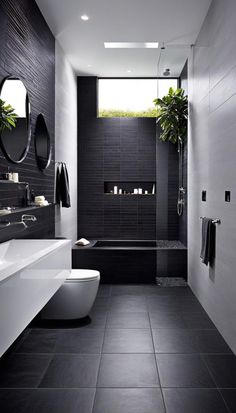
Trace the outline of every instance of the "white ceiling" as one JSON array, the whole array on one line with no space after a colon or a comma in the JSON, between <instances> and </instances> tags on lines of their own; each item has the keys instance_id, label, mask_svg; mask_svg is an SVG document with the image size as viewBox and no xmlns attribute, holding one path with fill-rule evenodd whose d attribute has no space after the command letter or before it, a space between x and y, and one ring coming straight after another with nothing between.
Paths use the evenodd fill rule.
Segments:
<instances>
[{"instance_id":1,"label":"white ceiling","mask_svg":"<svg viewBox=\"0 0 236 413\"><path fill-rule=\"evenodd\" d=\"M153 42L158 41L161 46L162 42L178 45L190 45L194 43L212 0L72 0L36 0L50 28L64 50L73 67L78 75L93 75L103 77L154 77L161 74L166 67L171 68L171 76L179 76L188 53L188 48L181 47L173 48L168 47L160 54L160 49L104 49L104 42ZM86 14L91 18L86 23L80 19L81 14ZM159 60L159 73L156 72ZM131 73L126 72L131 69Z\"/></svg>"}]
</instances>

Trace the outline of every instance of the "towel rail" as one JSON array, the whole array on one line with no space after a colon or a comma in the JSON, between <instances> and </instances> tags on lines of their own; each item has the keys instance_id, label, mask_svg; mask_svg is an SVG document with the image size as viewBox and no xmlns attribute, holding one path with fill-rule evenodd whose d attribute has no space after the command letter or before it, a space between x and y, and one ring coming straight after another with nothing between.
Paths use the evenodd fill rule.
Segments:
<instances>
[{"instance_id":1,"label":"towel rail","mask_svg":"<svg viewBox=\"0 0 236 413\"><path fill-rule=\"evenodd\" d=\"M211 221L213 222L211 223L216 224L220 224L221 222L222 221L218 218ZM205 217L200 217L200 219L203 219Z\"/></svg>"}]
</instances>

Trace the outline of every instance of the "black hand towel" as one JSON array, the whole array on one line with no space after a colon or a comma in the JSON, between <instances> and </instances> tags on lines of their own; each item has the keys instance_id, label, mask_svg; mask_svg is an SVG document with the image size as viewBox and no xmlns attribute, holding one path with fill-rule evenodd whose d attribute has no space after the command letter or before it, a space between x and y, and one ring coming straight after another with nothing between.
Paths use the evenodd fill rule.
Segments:
<instances>
[{"instance_id":1,"label":"black hand towel","mask_svg":"<svg viewBox=\"0 0 236 413\"><path fill-rule=\"evenodd\" d=\"M64 207L68 208L71 206L70 201L69 184L69 180L67 168L65 163L60 163L57 165L56 176L56 201L59 205L61 201L62 203L62 207Z\"/></svg>"},{"instance_id":2,"label":"black hand towel","mask_svg":"<svg viewBox=\"0 0 236 413\"><path fill-rule=\"evenodd\" d=\"M200 257L201 258L203 263L206 265L210 264L211 265L214 258L215 252L215 227L212 219L204 217L202 220L202 241Z\"/></svg>"}]
</instances>

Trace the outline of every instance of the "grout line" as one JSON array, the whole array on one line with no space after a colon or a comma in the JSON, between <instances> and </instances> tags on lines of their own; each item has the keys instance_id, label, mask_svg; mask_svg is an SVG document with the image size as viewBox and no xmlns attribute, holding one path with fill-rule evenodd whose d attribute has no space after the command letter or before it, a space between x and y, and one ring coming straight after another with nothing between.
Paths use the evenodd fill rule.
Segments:
<instances>
[{"instance_id":1,"label":"grout line","mask_svg":"<svg viewBox=\"0 0 236 413\"><path fill-rule=\"evenodd\" d=\"M201 352L200 356L204 364L212 379L215 384L217 390L220 395L220 396L224 403L229 413L231 413L231 411L228 406L220 390L219 386L218 386L213 374L210 369L208 365L203 356L205 355L202 353Z\"/></svg>"},{"instance_id":2,"label":"grout line","mask_svg":"<svg viewBox=\"0 0 236 413\"><path fill-rule=\"evenodd\" d=\"M167 409L165 403L163 391L161 385L160 373L159 372L157 361L155 350L154 340L153 336L152 329L150 329L150 332L152 340L153 347L154 353L153 353L154 355L155 363L158 377L160 386L159 388L160 388L161 395L163 403L163 405L165 413L167 413ZM148 313L149 321L149 322L151 326L151 322L149 312Z\"/></svg>"}]
</instances>

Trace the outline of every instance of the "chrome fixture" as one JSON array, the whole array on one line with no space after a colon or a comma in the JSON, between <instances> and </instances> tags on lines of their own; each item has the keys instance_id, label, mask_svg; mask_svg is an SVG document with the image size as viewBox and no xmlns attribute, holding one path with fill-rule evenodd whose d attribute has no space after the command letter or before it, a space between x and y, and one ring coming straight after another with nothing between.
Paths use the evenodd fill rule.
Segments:
<instances>
[{"instance_id":1,"label":"chrome fixture","mask_svg":"<svg viewBox=\"0 0 236 413\"><path fill-rule=\"evenodd\" d=\"M183 209L185 202L184 197L186 192L183 186L183 143L182 139L179 138L178 141L179 169L179 186L178 191L177 208L177 212L180 217L183 213Z\"/></svg>"},{"instance_id":2,"label":"chrome fixture","mask_svg":"<svg viewBox=\"0 0 236 413\"><path fill-rule=\"evenodd\" d=\"M165 77L170 76L170 69L168 68L166 68L163 73L163 76L167 76Z\"/></svg>"},{"instance_id":3,"label":"chrome fixture","mask_svg":"<svg viewBox=\"0 0 236 413\"><path fill-rule=\"evenodd\" d=\"M37 221L37 218L33 215L29 215L25 214L21 216L21 221L12 222L8 221L4 221L6 220L0 222L0 228L3 228L16 225L23 225L25 229L28 228L28 225L25 223L30 221L33 222Z\"/></svg>"},{"instance_id":4,"label":"chrome fixture","mask_svg":"<svg viewBox=\"0 0 236 413\"><path fill-rule=\"evenodd\" d=\"M221 219L218 218L211 221L213 222L211 223L216 224L220 224L221 223ZM204 217L200 217L200 219L206 218Z\"/></svg>"}]
</instances>

